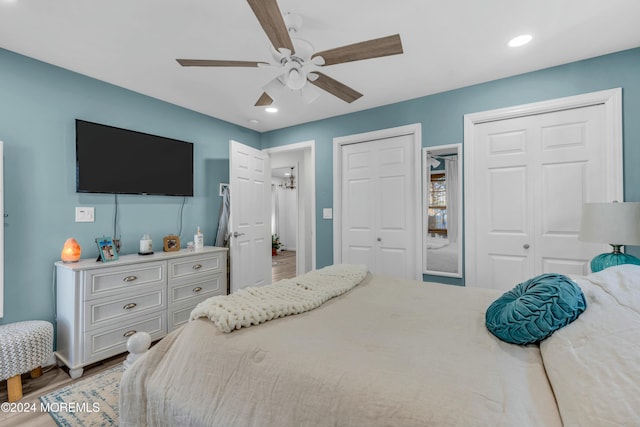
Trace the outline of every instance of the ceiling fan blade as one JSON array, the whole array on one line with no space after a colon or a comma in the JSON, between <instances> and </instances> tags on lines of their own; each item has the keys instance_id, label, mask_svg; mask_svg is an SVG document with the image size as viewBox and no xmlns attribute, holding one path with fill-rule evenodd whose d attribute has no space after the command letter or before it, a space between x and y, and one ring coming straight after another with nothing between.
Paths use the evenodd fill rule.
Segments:
<instances>
[{"instance_id":1,"label":"ceiling fan blade","mask_svg":"<svg viewBox=\"0 0 640 427\"><path fill-rule=\"evenodd\" d=\"M309 80L310 83L326 91L350 104L364 95L334 79L322 73L314 71L314 74L318 76L315 80Z\"/></svg>"},{"instance_id":2,"label":"ceiling fan blade","mask_svg":"<svg viewBox=\"0 0 640 427\"><path fill-rule=\"evenodd\" d=\"M331 65L361 60L388 56L403 53L402 43L399 34L370 40L315 53L312 58L320 56L325 60L325 65Z\"/></svg>"},{"instance_id":3,"label":"ceiling fan blade","mask_svg":"<svg viewBox=\"0 0 640 427\"><path fill-rule=\"evenodd\" d=\"M273 103L273 99L265 92L263 92L263 93L258 100L255 105L256 106L265 106L270 105Z\"/></svg>"},{"instance_id":4,"label":"ceiling fan blade","mask_svg":"<svg viewBox=\"0 0 640 427\"><path fill-rule=\"evenodd\" d=\"M183 66L194 66L217 67L257 67L261 64L265 64L267 65L269 64L264 62L248 61L220 60L210 60L188 59L175 59L179 64Z\"/></svg>"},{"instance_id":5,"label":"ceiling fan blade","mask_svg":"<svg viewBox=\"0 0 640 427\"><path fill-rule=\"evenodd\" d=\"M282 14L276 0L247 0L250 6L271 43L276 50L283 48L289 49L291 52L295 52L295 50Z\"/></svg>"}]
</instances>

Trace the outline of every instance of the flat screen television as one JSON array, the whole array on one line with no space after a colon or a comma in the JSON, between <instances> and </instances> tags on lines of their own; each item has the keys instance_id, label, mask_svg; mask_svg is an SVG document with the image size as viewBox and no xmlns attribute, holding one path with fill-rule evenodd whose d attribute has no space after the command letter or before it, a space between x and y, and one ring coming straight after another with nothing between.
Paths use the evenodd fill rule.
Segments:
<instances>
[{"instance_id":1,"label":"flat screen television","mask_svg":"<svg viewBox=\"0 0 640 427\"><path fill-rule=\"evenodd\" d=\"M191 143L76 119L76 191L82 193L138 194L150 195L193 196L193 144Z\"/></svg>"}]
</instances>

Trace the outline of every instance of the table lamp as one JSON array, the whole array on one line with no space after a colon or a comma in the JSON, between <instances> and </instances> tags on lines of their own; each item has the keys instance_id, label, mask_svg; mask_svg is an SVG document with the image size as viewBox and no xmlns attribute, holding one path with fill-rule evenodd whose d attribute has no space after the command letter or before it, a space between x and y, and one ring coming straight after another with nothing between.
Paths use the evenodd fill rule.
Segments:
<instances>
[{"instance_id":1,"label":"table lamp","mask_svg":"<svg viewBox=\"0 0 640 427\"><path fill-rule=\"evenodd\" d=\"M632 255L621 252L621 247L625 245L640 245L640 202L614 202L610 203L585 203L583 206L579 240L587 242L608 243L614 250L610 253L603 253L593 258L590 265L593 273L609 267L624 264L633 264L640 265L640 259Z\"/></svg>"},{"instance_id":2,"label":"table lamp","mask_svg":"<svg viewBox=\"0 0 640 427\"><path fill-rule=\"evenodd\" d=\"M66 263L71 262L76 262L80 259L81 255L81 248L77 241L73 238L68 238L65 242L63 248L61 252L61 260Z\"/></svg>"}]
</instances>

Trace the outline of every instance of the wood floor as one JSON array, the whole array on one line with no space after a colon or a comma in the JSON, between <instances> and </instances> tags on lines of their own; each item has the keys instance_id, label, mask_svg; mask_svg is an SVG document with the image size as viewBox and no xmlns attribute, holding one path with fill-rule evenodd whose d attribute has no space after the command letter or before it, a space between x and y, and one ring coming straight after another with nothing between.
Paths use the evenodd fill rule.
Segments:
<instances>
[{"instance_id":1,"label":"wood floor","mask_svg":"<svg viewBox=\"0 0 640 427\"><path fill-rule=\"evenodd\" d=\"M101 372L124 360L128 353L125 353L86 368L83 376L75 380L70 378L66 369L55 365L48 367L43 367L43 375L37 378L33 379L27 374L22 376L23 393L24 397L19 401L22 405L29 405L30 410L33 406L38 410L35 412L28 412L24 411L20 413L0 411L0 427L16 426L35 427L56 427L56 423L47 412L39 412L39 397L77 381L79 381ZM6 381L0 381L0 402L7 402L8 400Z\"/></svg>"},{"instance_id":2,"label":"wood floor","mask_svg":"<svg viewBox=\"0 0 640 427\"><path fill-rule=\"evenodd\" d=\"M277 255L272 257L272 284L283 279L295 277L296 275L296 251L288 251L280 251Z\"/></svg>"}]
</instances>

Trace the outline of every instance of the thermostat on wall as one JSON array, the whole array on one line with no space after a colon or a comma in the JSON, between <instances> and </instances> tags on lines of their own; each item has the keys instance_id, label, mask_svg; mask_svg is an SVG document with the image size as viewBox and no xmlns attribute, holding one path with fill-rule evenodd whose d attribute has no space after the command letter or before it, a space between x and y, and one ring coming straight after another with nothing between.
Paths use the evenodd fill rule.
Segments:
<instances>
[{"instance_id":1,"label":"thermostat on wall","mask_svg":"<svg viewBox=\"0 0 640 427\"><path fill-rule=\"evenodd\" d=\"M75 222L94 222L95 214L94 207L75 207Z\"/></svg>"},{"instance_id":2,"label":"thermostat on wall","mask_svg":"<svg viewBox=\"0 0 640 427\"><path fill-rule=\"evenodd\" d=\"M323 219L332 219L332 208L323 208Z\"/></svg>"}]
</instances>

